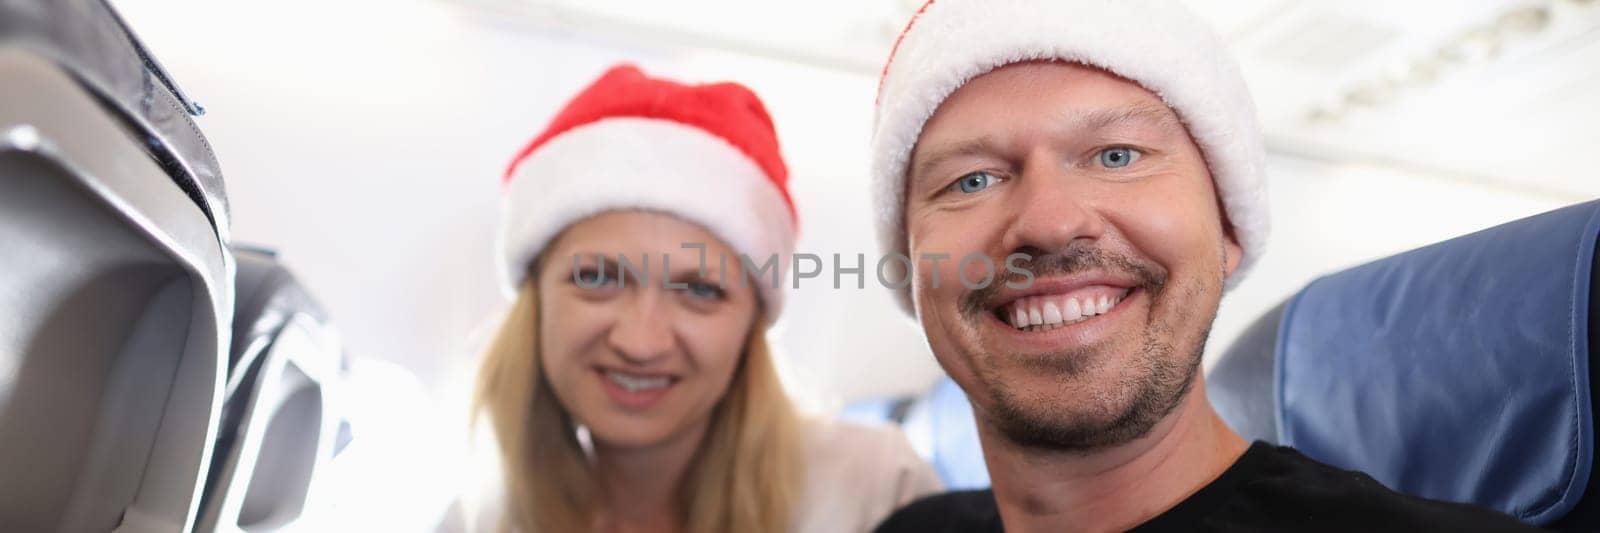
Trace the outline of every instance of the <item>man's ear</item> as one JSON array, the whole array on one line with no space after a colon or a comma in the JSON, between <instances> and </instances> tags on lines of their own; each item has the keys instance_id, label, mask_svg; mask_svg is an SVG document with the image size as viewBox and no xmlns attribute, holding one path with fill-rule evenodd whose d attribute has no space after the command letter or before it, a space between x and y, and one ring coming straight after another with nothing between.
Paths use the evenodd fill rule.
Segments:
<instances>
[{"instance_id":1,"label":"man's ear","mask_svg":"<svg viewBox=\"0 0 1600 533\"><path fill-rule=\"evenodd\" d=\"M1230 226L1224 233L1224 245L1223 249L1224 253L1224 279L1232 275L1238 267L1242 259L1243 250L1236 237L1232 228Z\"/></svg>"}]
</instances>

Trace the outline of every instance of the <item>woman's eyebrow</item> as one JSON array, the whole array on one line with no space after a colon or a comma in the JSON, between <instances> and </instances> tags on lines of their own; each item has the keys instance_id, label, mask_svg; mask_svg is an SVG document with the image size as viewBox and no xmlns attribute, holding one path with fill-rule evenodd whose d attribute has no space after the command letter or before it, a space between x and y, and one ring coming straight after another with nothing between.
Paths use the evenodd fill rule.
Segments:
<instances>
[{"instance_id":1,"label":"woman's eyebrow","mask_svg":"<svg viewBox=\"0 0 1600 533\"><path fill-rule=\"evenodd\" d=\"M568 255L567 260L568 264L576 264L594 266L607 266L616 262L612 259L613 255L604 253L594 252L575 252Z\"/></svg>"},{"instance_id":2,"label":"woman's eyebrow","mask_svg":"<svg viewBox=\"0 0 1600 533\"><path fill-rule=\"evenodd\" d=\"M700 263L697 257L682 258L674 256L669 259L670 270L665 274L673 280L686 279L696 279L702 281L716 281L718 277L724 275L725 270L737 270L739 258L733 254L726 255L725 264L719 264L719 259L715 252L706 254L704 265Z\"/></svg>"}]
</instances>

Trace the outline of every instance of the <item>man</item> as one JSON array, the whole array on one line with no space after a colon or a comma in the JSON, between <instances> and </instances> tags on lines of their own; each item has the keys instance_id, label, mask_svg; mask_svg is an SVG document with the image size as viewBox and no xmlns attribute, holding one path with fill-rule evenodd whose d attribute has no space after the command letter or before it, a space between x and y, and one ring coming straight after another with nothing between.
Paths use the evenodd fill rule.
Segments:
<instances>
[{"instance_id":1,"label":"man","mask_svg":"<svg viewBox=\"0 0 1600 533\"><path fill-rule=\"evenodd\" d=\"M881 82L874 142L881 239L888 252L913 257L910 286L901 300L917 317L940 364L969 395L994 489L937 496L912 504L881 524L879 531L1066 531L1231 531L1518 530L1532 528L1493 511L1400 495L1361 474L1322 465L1288 448L1247 443L1220 419L1204 395L1201 355L1222 294L1262 252L1268 218L1263 190L1263 148L1250 97L1236 68L1210 30L1172 2L1156 0L938 0L923 7L896 45ZM1007 259L1030 273L975 288L973 282ZM962 261L971 253L992 261Z\"/></svg>"}]
</instances>

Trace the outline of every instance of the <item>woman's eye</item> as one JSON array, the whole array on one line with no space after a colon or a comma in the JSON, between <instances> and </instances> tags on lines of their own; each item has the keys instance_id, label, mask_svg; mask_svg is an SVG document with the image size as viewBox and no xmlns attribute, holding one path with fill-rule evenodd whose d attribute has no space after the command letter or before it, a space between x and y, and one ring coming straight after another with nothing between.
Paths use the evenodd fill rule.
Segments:
<instances>
[{"instance_id":1,"label":"woman's eye","mask_svg":"<svg viewBox=\"0 0 1600 533\"><path fill-rule=\"evenodd\" d=\"M1116 147L1103 150L1099 153L1098 159L1101 165L1107 168L1120 168L1125 167L1138 160L1143 154L1137 150L1125 147Z\"/></svg>"},{"instance_id":2,"label":"woman's eye","mask_svg":"<svg viewBox=\"0 0 1600 533\"><path fill-rule=\"evenodd\" d=\"M574 273L574 279L582 288L598 288L606 284L612 283L614 279L602 269L582 269Z\"/></svg>"},{"instance_id":3,"label":"woman's eye","mask_svg":"<svg viewBox=\"0 0 1600 533\"><path fill-rule=\"evenodd\" d=\"M961 192L967 194L975 193L985 189L999 181L996 177L989 173L980 171L967 174L958 179L951 187Z\"/></svg>"},{"instance_id":4,"label":"woman's eye","mask_svg":"<svg viewBox=\"0 0 1600 533\"><path fill-rule=\"evenodd\" d=\"M689 282L685 290L692 296L699 299L710 300L722 300L726 292L716 284L700 282Z\"/></svg>"}]
</instances>

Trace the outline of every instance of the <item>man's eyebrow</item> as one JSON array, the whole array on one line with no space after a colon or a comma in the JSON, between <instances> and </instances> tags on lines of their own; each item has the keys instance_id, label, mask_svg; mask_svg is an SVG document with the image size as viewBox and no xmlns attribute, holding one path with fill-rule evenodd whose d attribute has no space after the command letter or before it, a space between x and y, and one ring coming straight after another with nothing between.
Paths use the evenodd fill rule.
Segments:
<instances>
[{"instance_id":1,"label":"man's eyebrow","mask_svg":"<svg viewBox=\"0 0 1600 533\"><path fill-rule=\"evenodd\" d=\"M992 152L992 140L986 136L955 143L950 143L936 146L928 152L926 157L915 158L907 178L913 183L930 169L934 168L951 159L973 156Z\"/></svg>"},{"instance_id":2,"label":"man's eyebrow","mask_svg":"<svg viewBox=\"0 0 1600 533\"><path fill-rule=\"evenodd\" d=\"M1131 123L1144 123L1165 128L1182 129L1182 123L1173 111L1164 105L1150 104L1142 104L1133 106L1109 109L1103 109L1072 114L1068 119L1071 129L1077 131L1096 131L1115 126Z\"/></svg>"},{"instance_id":3,"label":"man's eyebrow","mask_svg":"<svg viewBox=\"0 0 1600 533\"><path fill-rule=\"evenodd\" d=\"M1065 131L1080 132L1095 132L1122 125L1139 123L1183 132L1182 122L1169 107L1159 104L1139 104L1130 106L1082 111L1069 114L1064 118ZM935 146L923 157L915 157L907 176L912 184L928 171L951 159L993 153L995 141L986 136L958 142Z\"/></svg>"}]
</instances>

